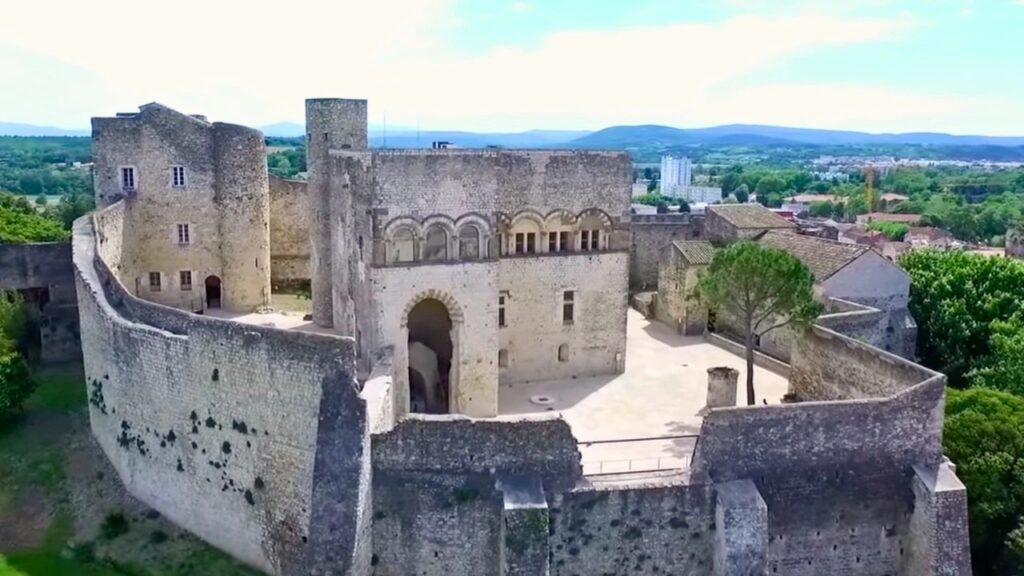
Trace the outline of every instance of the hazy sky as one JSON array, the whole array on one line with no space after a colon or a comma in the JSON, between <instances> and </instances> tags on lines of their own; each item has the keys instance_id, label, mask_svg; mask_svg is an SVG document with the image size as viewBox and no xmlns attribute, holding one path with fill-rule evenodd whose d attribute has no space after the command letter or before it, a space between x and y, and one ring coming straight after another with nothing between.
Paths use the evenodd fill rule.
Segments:
<instances>
[{"instance_id":1,"label":"hazy sky","mask_svg":"<svg viewBox=\"0 0 1024 576\"><path fill-rule=\"evenodd\" d=\"M539 128L595 129L615 124L657 123L689 128L727 123L757 123L879 131L926 131L1024 135L1024 0L837 0L788 2L781 0L355 0L264 2L253 0L34 0L3 3L0 28L0 120L78 128L88 126L88 117L132 110L151 100L214 119L257 125L281 121L302 121L304 98L329 96L369 98L371 122L398 125L488 131Z\"/></svg>"}]
</instances>

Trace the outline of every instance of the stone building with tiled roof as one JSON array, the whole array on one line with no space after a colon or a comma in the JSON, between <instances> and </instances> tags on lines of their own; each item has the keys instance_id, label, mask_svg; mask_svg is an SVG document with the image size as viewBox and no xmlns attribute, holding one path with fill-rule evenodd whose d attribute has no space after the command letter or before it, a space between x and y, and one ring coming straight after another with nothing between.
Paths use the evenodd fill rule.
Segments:
<instances>
[{"instance_id":1,"label":"stone building with tiled roof","mask_svg":"<svg viewBox=\"0 0 1024 576\"><path fill-rule=\"evenodd\" d=\"M869 337L874 345L906 358L914 358L916 343L916 325L908 310L910 280L905 271L874 249L862 245L841 243L817 237L777 231L767 231L756 240L762 245L782 250L796 257L808 267L814 277L816 298L828 307L833 299L856 303L878 310L877 327ZM784 357L788 351L786 342L776 340L785 340L785 332L762 342L762 349L771 354Z\"/></svg>"},{"instance_id":2,"label":"stone building with tiled roof","mask_svg":"<svg viewBox=\"0 0 1024 576\"><path fill-rule=\"evenodd\" d=\"M758 204L727 204L708 206L706 213L705 234L708 240L717 243L726 243L737 240L754 238L766 230L796 230L796 225Z\"/></svg>"},{"instance_id":3,"label":"stone building with tiled roof","mask_svg":"<svg viewBox=\"0 0 1024 576\"><path fill-rule=\"evenodd\" d=\"M695 287L700 273L712 262L715 250L711 243L705 240L673 241L665 249L659 263L658 291L653 308L656 319L677 329L680 333L698 335L704 332L707 322L707 314L705 308L689 297Z\"/></svg>"}]
</instances>

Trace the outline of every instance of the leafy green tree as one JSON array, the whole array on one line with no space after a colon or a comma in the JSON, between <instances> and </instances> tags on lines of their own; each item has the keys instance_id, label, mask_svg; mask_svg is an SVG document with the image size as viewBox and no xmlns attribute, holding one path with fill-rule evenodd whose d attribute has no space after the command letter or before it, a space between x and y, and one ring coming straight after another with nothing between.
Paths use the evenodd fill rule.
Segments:
<instances>
[{"instance_id":1,"label":"leafy green tree","mask_svg":"<svg viewBox=\"0 0 1024 576\"><path fill-rule=\"evenodd\" d=\"M947 390L946 414L943 437L944 452L957 465L957 474L967 487L972 558L976 576L1021 574L1013 565L1020 566L1022 543L1021 525L1024 520L1024 400L1006 393L984 389L961 390Z\"/></svg>"},{"instance_id":2,"label":"leafy green tree","mask_svg":"<svg viewBox=\"0 0 1024 576\"><path fill-rule=\"evenodd\" d=\"M849 198L845 205L845 213L850 216L866 214L870 211L866 198L863 194L858 194Z\"/></svg>"},{"instance_id":3,"label":"leafy green tree","mask_svg":"<svg viewBox=\"0 0 1024 576\"><path fill-rule=\"evenodd\" d=\"M896 222L880 221L871 221L867 226L867 230L876 230L881 232L891 241L902 241L909 231L909 227L905 224Z\"/></svg>"},{"instance_id":4,"label":"leafy green tree","mask_svg":"<svg viewBox=\"0 0 1024 576\"><path fill-rule=\"evenodd\" d=\"M978 224L973 211L969 206L957 206L951 210L944 219L947 228L952 235L958 239L970 242L977 240L978 236Z\"/></svg>"},{"instance_id":5,"label":"leafy green tree","mask_svg":"<svg viewBox=\"0 0 1024 576\"><path fill-rule=\"evenodd\" d=\"M759 180L755 188L755 192L759 198L774 194L781 195L787 188L787 182L777 175L773 174L769 174Z\"/></svg>"},{"instance_id":6,"label":"leafy green tree","mask_svg":"<svg viewBox=\"0 0 1024 576\"><path fill-rule=\"evenodd\" d=\"M660 193L656 191L654 192L650 192L644 195L638 197L634 200L638 203L651 206L657 206L661 204L667 204L668 199L660 194Z\"/></svg>"},{"instance_id":7,"label":"leafy green tree","mask_svg":"<svg viewBox=\"0 0 1024 576\"><path fill-rule=\"evenodd\" d=\"M48 201L47 197L45 194L41 194L36 197L35 202L38 206L43 207L47 205Z\"/></svg>"},{"instance_id":8,"label":"leafy green tree","mask_svg":"<svg viewBox=\"0 0 1024 576\"><path fill-rule=\"evenodd\" d=\"M749 190L745 184L740 184L734 191L733 189L733 193L738 203L747 203L749 200Z\"/></svg>"},{"instance_id":9,"label":"leafy green tree","mask_svg":"<svg viewBox=\"0 0 1024 576\"><path fill-rule=\"evenodd\" d=\"M898 261L911 277L910 310L918 326L918 356L926 366L947 374L953 387L964 387L977 377L979 383L990 384L1002 379L1001 374L1012 373L1013 359L992 358L993 354L1006 353L1017 348L1017 340L1001 341L994 336L1009 336L1001 323L1015 322L1024 317L1024 262L1003 258L990 258L963 251L943 252L919 249L905 254Z\"/></svg>"},{"instance_id":10,"label":"leafy green tree","mask_svg":"<svg viewBox=\"0 0 1024 576\"><path fill-rule=\"evenodd\" d=\"M720 178L720 187L722 188L723 194L729 194L734 192L741 184L741 179L739 173L728 171Z\"/></svg>"},{"instance_id":11,"label":"leafy green tree","mask_svg":"<svg viewBox=\"0 0 1024 576\"><path fill-rule=\"evenodd\" d=\"M822 218L827 218L831 217L834 211L834 204L830 201L825 201L823 202L812 202L809 207L808 212L811 217Z\"/></svg>"},{"instance_id":12,"label":"leafy green tree","mask_svg":"<svg viewBox=\"0 0 1024 576\"><path fill-rule=\"evenodd\" d=\"M24 402L34 391L36 384L31 376L27 363L17 349L17 343L23 336L25 319L20 299L16 293L0 292L0 423L19 413Z\"/></svg>"},{"instance_id":13,"label":"leafy green tree","mask_svg":"<svg viewBox=\"0 0 1024 576\"><path fill-rule=\"evenodd\" d=\"M58 241L67 239L69 235L67 229L63 228L59 222L40 213L25 197L6 194L0 194L0 243L17 243Z\"/></svg>"},{"instance_id":14,"label":"leafy green tree","mask_svg":"<svg viewBox=\"0 0 1024 576\"><path fill-rule=\"evenodd\" d=\"M735 319L739 322L743 330L747 369L746 388L748 406L755 403L754 380L754 347L757 340L769 332L787 325L805 325L818 316L822 307L813 300L813 276L801 261L784 251L767 247L743 240L717 252L707 270L701 276L696 287L696 297L711 309Z\"/></svg>"},{"instance_id":15,"label":"leafy green tree","mask_svg":"<svg viewBox=\"0 0 1024 576\"><path fill-rule=\"evenodd\" d=\"M801 193L805 191L813 182L813 177L809 172L803 171L798 171L791 176L788 183L788 187L794 189L796 192Z\"/></svg>"}]
</instances>

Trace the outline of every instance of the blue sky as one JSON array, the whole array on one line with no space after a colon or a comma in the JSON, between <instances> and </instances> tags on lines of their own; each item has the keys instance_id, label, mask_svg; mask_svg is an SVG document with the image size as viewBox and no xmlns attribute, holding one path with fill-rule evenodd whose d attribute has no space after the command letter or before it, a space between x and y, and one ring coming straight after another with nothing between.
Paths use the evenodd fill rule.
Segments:
<instances>
[{"instance_id":1,"label":"blue sky","mask_svg":"<svg viewBox=\"0 0 1024 576\"><path fill-rule=\"evenodd\" d=\"M293 0L270 10L242 0L178 0L172 5L119 0L56 0L7 6L0 27L0 120L85 128L91 116L112 114L155 100L186 111L253 125L302 119L304 98L330 96L369 98L372 122L431 128L516 131L534 128L595 129L616 124L653 123L692 127L729 123L760 123L874 131L927 131L1024 135L1024 0L886 0L784 1L724 0L378 0L374 2Z\"/></svg>"}]
</instances>

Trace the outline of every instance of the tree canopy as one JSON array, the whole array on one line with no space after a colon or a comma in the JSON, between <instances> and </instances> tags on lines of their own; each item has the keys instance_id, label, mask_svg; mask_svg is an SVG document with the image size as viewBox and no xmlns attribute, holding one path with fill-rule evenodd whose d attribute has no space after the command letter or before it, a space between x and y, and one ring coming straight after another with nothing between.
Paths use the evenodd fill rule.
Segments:
<instances>
[{"instance_id":1,"label":"tree canopy","mask_svg":"<svg viewBox=\"0 0 1024 576\"><path fill-rule=\"evenodd\" d=\"M56 220L42 213L28 201L26 197L0 193L0 243L16 243L39 242L66 240L69 236L69 232Z\"/></svg>"},{"instance_id":2,"label":"tree canopy","mask_svg":"<svg viewBox=\"0 0 1024 576\"><path fill-rule=\"evenodd\" d=\"M957 474L967 487L971 546L975 575L1021 574L1024 569L1024 459L1024 399L1005 393L983 389L973 389L966 391L948 390L943 442L946 455L956 464Z\"/></svg>"},{"instance_id":3,"label":"tree canopy","mask_svg":"<svg viewBox=\"0 0 1024 576\"><path fill-rule=\"evenodd\" d=\"M918 250L905 253L899 262L911 277L910 309L918 325L918 354L924 364L949 376L951 386L964 387L972 383L993 385L1008 381L999 374L1012 374L1013 365L1024 360L1016 356L1024 350L1018 332L1024 329L1024 262L1003 258L989 258L967 252Z\"/></svg>"},{"instance_id":4,"label":"tree canopy","mask_svg":"<svg viewBox=\"0 0 1024 576\"><path fill-rule=\"evenodd\" d=\"M711 309L736 320L743 326L747 358L747 403L754 404L753 369L753 349L757 338L775 329L791 324L805 324L816 318L822 308L813 299L813 276L801 261L784 251L745 241L733 244L717 252L708 268L701 276L696 287L696 297Z\"/></svg>"}]
</instances>

